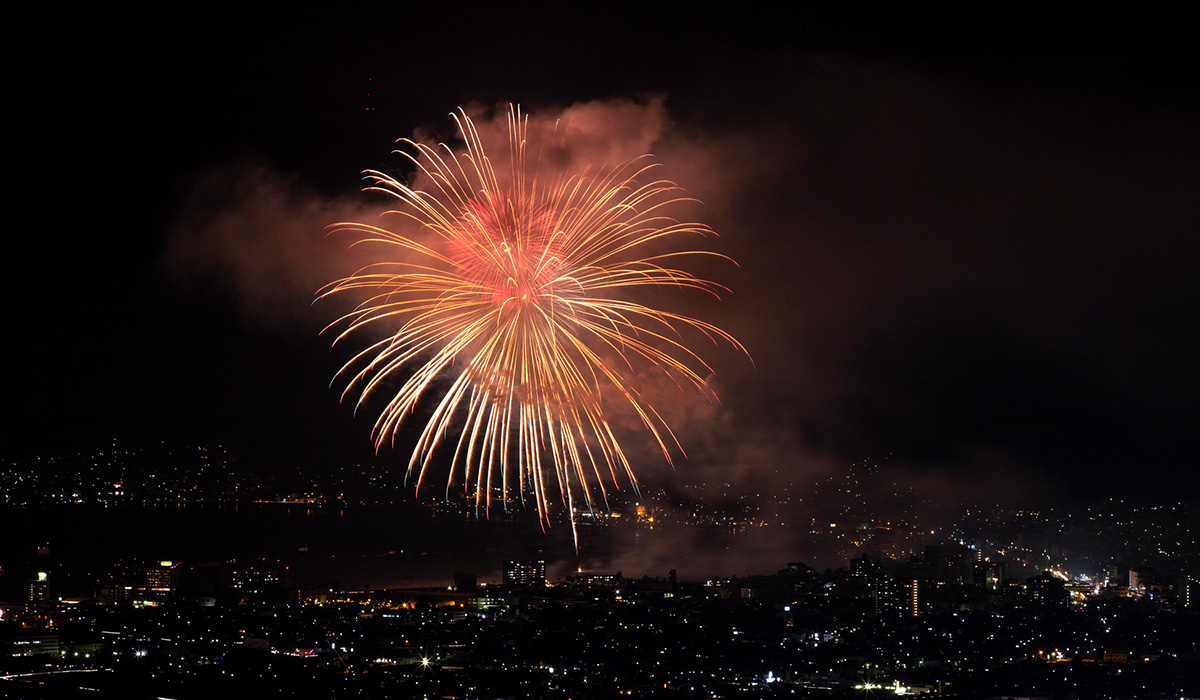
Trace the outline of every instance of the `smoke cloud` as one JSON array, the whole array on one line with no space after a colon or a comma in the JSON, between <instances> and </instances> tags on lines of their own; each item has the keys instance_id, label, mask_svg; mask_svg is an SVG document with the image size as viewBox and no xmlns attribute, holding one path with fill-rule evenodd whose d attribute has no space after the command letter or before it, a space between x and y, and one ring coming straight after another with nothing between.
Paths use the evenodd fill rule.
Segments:
<instances>
[{"instance_id":1,"label":"smoke cloud","mask_svg":"<svg viewBox=\"0 0 1200 700\"><path fill-rule=\"evenodd\" d=\"M349 248L350 239L327 234L327 226L342 221L377 221L383 206L362 196L326 197L305 188L295 179L262 165L239 163L212 168L194 176L168 243L164 266L181 285L197 294L216 294L231 300L247 324L280 329L298 326L308 331L329 313L317 314L311 309L316 292L328 284L370 262L369 251Z\"/></svg>"},{"instance_id":2,"label":"smoke cloud","mask_svg":"<svg viewBox=\"0 0 1200 700\"><path fill-rule=\"evenodd\" d=\"M639 385L683 447L669 466L637 420L615 414L641 485L711 504L733 503L743 493L785 493L783 520L809 522L823 511L806 498L862 460L879 462L878 486L865 485L863 495L905 510L928 502L1023 501L1082 488L1070 475L1089 469L1099 490L1123 470L1153 462L1167 475L1184 469L1185 442L1173 427L1195 417L1196 368L1183 349L1194 335L1198 238L1179 234L1200 230L1196 201L1198 138L1186 125L1144 114L1091 115L1087 104L1035 95L995 95L957 79L884 64L823 58L795 62L773 109L715 123L699 114L669 114L666 97L594 101L530 113L530 143L550 143L538 157L563 169L612 164L652 152L663 174L702 203L687 211L719 234L705 246L738 262L713 259L696 271L732 290L721 299L682 297L672 309L711 321L741 340L753 361L721 344L701 348L717 403L648 372ZM369 259L326 240L322 228L337 220L380 221L366 198L323 199L264 169L234 170L203 177L170 253L176 267L221 284L241 301L243 313L277 320L307 314L313 291ZM696 554L695 569L745 571L746 563L679 530L663 535L612 567L661 574L685 550ZM738 541L736 555L781 563L806 546L803 532L768 529ZM507 106L470 105L480 138L488 149L508 148ZM439 140L429 131L413 134L418 143ZM906 501L886 500L902 486Z\"/></svg>"}]
</instances>

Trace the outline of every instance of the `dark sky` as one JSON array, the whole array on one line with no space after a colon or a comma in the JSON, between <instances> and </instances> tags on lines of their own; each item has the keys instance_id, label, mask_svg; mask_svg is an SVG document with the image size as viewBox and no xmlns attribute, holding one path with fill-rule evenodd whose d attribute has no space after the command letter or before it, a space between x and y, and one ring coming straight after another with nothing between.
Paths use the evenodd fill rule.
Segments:
<instances>
[{"instance_id":1,"label":"dark sky","mask_svg":"<svg viewBox=\"0 0 1200 700\"><path fill-rule=\"evenodd\" d=\"M1020 12L1000 3L952 12L813 4L794 18L737 9L554 9L377 3L282 12L173 7L154 14L49 9L20 29L31 50L8 49L9 249L3 435L14 443L54 447L117 437L135 442L161 438L227 442L253 459L312 463L369 453L369 418L354 418L327 385L341 358L317 332L330 315L309 305L329 251L321 227L369 200L357 192L361 169L397 167L391 143L421 127L452 137L449 112L463 105L519 103L537 115L596 100L601 110L624 104L657 126L651 147L683 185L707 203L707 219L741 268L718 273L734 292L709 314L746 344L755 364L730 352L713 358L722 405L682 414L680 432L690 455L677 478L693 482L797 483L863 459L887 459L894 472L966 494L1139 494L1156 499L1194 491L1200 386L1195 358L1200 254L1200 17L1196 10ZM648 480L668 478L650 465Z\"/></svg>"}]
</instances>

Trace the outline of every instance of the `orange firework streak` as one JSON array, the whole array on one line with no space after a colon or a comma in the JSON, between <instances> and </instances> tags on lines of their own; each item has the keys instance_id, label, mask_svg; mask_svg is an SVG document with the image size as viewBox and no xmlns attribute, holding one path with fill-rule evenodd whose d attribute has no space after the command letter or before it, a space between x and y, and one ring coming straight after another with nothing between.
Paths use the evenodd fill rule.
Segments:
<instances>
[{"instance_id":1,"label":"orange firework streak","mask_svg":"<svg viewBox=\"0 0 1200 700\"><path fill-rule=\"evenodd\" d=\"M456 443L447 486L461 473L466 489L474 485L476 504L487 509L494 488L506 495L532 493L544 528L548 521L547 484L556 484L573 522L576 490L591 509L593 481L606 498L605 473L618 488L620 470L636 489L636 478L601 406L605 393L620 397L641 419L670 463L669 443L682 450L668 426L632 383L635 363L659 368L680 385L690 384L715 400L696 367L712 372L678 332L686 327L745 351L731 335L698 319L642 305L630 299L640 288L665 285L717 293L725 288L670 265L680 258L718 253L692 250L650 253L651 242L713 232L702 224L676 222L663 209L684 200L675 184L648 176L655 165L645 156L615 168L564 174L527 159L528 118L513 107L508 114L509 147L503 181L466 113L453 114L466 145L465 153L403 139L416 153L409 156L426 185L417 190L377 171L366 171L367 189L387 193L403 204L394 214L413 220L422 231L414 237L363 223L336 223L330 229L358 233L359 241L398 247L398 257L371 265L322 289L318 297L351 291L367 297L357 308L330 326L342 328L334 343L367 326L385 327L387 336L356 354L334 377L350 377L343 396L357 391L359 405L395 375L408 377L380 414L372 433L377 449L390 440L426 394L445 386L417 443L407 466L421 487L436 448L444 441Z\"/></svg>"}]
</instances>

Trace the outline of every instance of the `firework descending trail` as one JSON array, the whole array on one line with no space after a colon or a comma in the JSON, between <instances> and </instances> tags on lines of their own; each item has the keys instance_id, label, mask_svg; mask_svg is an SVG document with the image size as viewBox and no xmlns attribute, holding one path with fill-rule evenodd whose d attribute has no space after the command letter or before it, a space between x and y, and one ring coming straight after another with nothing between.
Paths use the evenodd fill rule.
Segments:
<instances>
[{"instance_id":1,"label":"firework descending trail","mask_svg":"<svg viewBox=\"0 0 1200 700\"><path fill-rule=\"evenodd\" d=\"M682 450L667 424L632 381L637 368L649 366L715 400L699 371L712 372L686 343L684 332L741 347L731 335L698 319L642 305L636 300L639 289L662 285L717 293L725 289L677 267L681 260L719 253L665 248L662 243L713 233L705 225L672 220L667 211L685 199L674 184L652 176L656 166L647 155L616 166L569 172L543 162L527 141L530 120L516 108L508 109L508 153L487 153L473 121L462 111L453 115L466 146L464 151L402 139L417 173L414 187L376 171L367 171L368 189L394 196L402 205L390 214L409 219L408 234L364 223L335 223L330 230L354 232L359 242L384 244L387 257L325 287L318 295L355 293L363 301L330 327L339 329L334 342L370 326L385 336L357 353L338 373L360 405L373 393L392 392L372 431L377 449L394 440L402 422L420 409L431 412L407 465L421 487L437 447L454 448L447 487L460 479L479 507L488 508L492 493L533 497L544 528L548 524L549 494L557 490L574 526L576 498L592 509L597 488L602 498L626 478L636 489L636 479L603 406L612 400L634 411L670 462L671 447ZM544 151L563 144L557 126Z\"/></svg>"}]
</instances>

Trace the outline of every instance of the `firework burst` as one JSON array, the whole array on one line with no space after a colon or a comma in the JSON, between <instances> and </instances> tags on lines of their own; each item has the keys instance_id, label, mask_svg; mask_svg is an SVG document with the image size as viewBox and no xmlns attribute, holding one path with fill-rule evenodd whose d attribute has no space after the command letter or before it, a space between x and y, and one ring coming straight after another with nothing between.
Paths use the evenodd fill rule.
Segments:
<instances>
[{"instance_id":1,"label":"firework burst","mask_svg":"<svg viewBox=\"0 0 1200 700\"><path fill-rule=\"evenodd\" d=\"M488 508L492 494L532 496L544 526L548 521L549 494L556 490L571 514L578 498L591 509L597 488L602 498L625 479L636 488L636 478L604 407L610 400L623 404L639 418L669 462L672 447L683 451L665 421L639 392L632 376L647 365L715 400L700 372L712 372L684 338L694 332L744 351L731 335L700 320L636 302L638 290L664 285L716 294L724 289L676 266L689 257L720 254L696 250L671 250L661 244L713 232L703 224L678 222L666 212L685 198L675 184L653 177L655 165L648 155L618 166L565 172L529 155L529 118L513 107L508 114L508 153L488 153L472 120L463 112L453 115L466 146L460 151L404 139L419 188L375 171L365 173L369 187L401 201L394 214L416 223L414 234L361 223L339 223L330 227L388 247L388 257L326 287L318 295L357 293L362 303L335 323L337 342L370 326L386 336L357 353L337 374L347 384L342 397L357 393L359 405L376 392L389 394L372 432L377 449L394 440L399 427L420 408L430 414L407 465L421 487L438 446L453 447L447 487L460 479L479 507Z\"/></svg>"}]
</instances>

